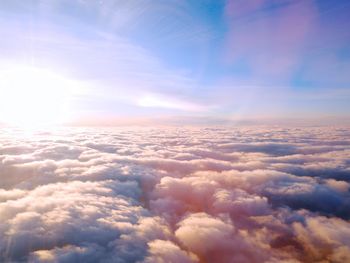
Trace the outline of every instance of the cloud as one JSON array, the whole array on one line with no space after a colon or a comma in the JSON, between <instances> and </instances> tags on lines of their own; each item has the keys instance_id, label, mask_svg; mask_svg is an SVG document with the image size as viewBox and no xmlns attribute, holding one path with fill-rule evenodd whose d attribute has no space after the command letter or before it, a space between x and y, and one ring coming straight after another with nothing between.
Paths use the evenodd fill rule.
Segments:
<instances>
[{"instance_id":1,"label":"cloud","mask_svg":"<svg viewBox=\"0 0 350 263\"><path fill-rule=\"evenodd\" d=\"M107 181L100 183L71 181L73 182L52 184L41 186L15 200L1 203L0 210L2 220L7 223L2 224L2 245L1 249L2 261L7 259L22 260L28 256L41 258L46 257L52 257L53 261L69 257L71 262L75 258L79 258L84 261L94 254L95 260L105 258L111 260L114 254L118 254L121 262L135 261L142 258L147 242L156 238L166 238L169 231L161 219L152 216L137 203L138 191L136 184ZM132 249L137 249L139 253L130 253Z\"/></svg>"},{"instance_id":2,"label":"cloud","mask_svg":"<svg viewBox=\"0 0 350 263\"><path fill-rule=\"evenodd\" d=\"M149 250L150 256L146 257L145 263L149 262L150 263L154 262L159 263L171 262L176 263L185 263L198 262L198 257L193 254L189 254L186 252L182 250L175 244L169 241L160 240L156 240L149 243L150 251Z\"/></svg>"},{"instance_id":3,"label":"cloud","mask_svg":"<svg viewBox=\"0 0 350 263\"><path fill-rule=\"evenodd\" d=\"M19 130L3 129L0 134L0 262L77 262L260 262L345 262L349 260L349 219L350 199L348 178L344 174L349 168L348 154L350 149L347 130L329 127L317 128L268 128L264 127L196 128L163 127L159 128L144 127L139 129L125 128L62 128L46 132L33 132L29 135Z\"/></svg>"},{"instance_id":4,"label":"cloud","mask_svg":"<svg viewBox=\"0 0 350 263\"><path fill-rule=\"evenodd\" d=\"M328 258L330 262L347 262L350 258L350 244L348 240L349 229L347 222L334 218L329 219L325 217L308 217L304 224L294 222L293 227L297 235L298 240L300 241L306 251L303 260L313 260L311 261L321 260L324 258Z\"/></svg>"}]
</instances>

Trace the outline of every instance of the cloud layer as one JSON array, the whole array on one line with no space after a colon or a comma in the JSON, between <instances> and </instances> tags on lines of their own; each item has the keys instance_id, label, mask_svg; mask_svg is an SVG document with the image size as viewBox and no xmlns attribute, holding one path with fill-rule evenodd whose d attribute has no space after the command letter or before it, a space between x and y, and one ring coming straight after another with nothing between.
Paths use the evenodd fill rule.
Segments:
<instances>
[{"instance_id":1,"label":"cloud layer","mask_svg":"<svg viewBox=\"0 0 350 263\"><path fill-rule=\"evenodd\" d=\"M20 130L3 129L0 136L0 262L7 262L243 262L350 262L350 160L350 132L344 128L255 128L207 128L61 129L53 131L27 133Z\"/></svg>"}]
</instances>

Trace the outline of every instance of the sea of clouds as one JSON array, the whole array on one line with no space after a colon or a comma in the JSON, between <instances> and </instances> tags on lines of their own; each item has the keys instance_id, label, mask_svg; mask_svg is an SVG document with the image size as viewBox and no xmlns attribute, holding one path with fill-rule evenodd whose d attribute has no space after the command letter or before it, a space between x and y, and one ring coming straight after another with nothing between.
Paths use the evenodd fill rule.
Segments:
<instances>
[{"instance_id":1,"label":"sea of clouds","mask_svg":"<svg viewBox=\"0 0 350 263\"><path fill-rule=\"evenodd\" d=\"M42 132L27 132L16 129L2 129L0 133L0 262L125 262L170 263L203 262L207 263L234 262L350 262L350 130L345 128L279 128L249 127L243 128L138 128L101 129L67 128Z\"/></svg>"}]
</instances>

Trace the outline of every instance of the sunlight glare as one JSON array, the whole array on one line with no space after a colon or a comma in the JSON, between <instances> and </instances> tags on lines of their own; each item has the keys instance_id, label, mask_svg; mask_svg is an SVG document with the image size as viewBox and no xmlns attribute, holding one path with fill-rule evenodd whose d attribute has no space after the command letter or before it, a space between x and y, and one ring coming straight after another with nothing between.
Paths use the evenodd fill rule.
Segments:
<instances>
[{"instance_id":1,"label":"sunlight glare","mask_svg":"<svg viewBox=\"0 0 350 263\"><path fill-rule=\"evenodd\" d=\"M32 127L61 124L69 119L69 101L71 94L73 82L57 74L45 69L22 67L17 67L4 71L0 72L0 122L18 126Z\"/></svg>"}]
</instances>

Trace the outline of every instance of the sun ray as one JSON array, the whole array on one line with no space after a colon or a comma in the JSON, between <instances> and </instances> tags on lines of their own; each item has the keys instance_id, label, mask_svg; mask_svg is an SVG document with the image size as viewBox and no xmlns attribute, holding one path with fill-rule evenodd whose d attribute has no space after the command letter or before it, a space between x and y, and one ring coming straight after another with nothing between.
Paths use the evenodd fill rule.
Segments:
<instances>
[{"instance_id":1,"label":"sun ray","mask_svg":"<svg viewBox=\"0 0 350 263\"><path fill-rule=\"evenodd\" d=\"M74 82L46 69L33 68L27 67L16 67L0 73L0 121L13 125L25 127L35 127L45 125L54 125L63 123L69 119L71 110L70 100L74 89Z\"/></svg>"}]
</instances>

